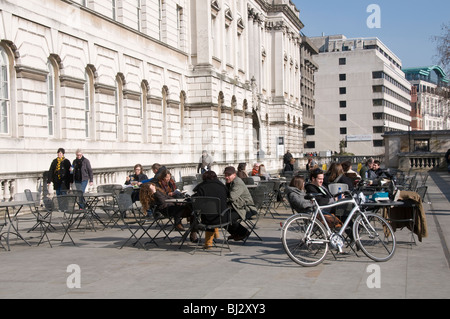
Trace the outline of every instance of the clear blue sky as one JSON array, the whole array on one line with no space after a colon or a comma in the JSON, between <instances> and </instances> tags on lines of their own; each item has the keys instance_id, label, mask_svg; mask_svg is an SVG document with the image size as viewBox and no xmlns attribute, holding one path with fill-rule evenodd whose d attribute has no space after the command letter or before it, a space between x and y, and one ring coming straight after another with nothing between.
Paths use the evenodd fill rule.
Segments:
<instances>
[{"instance_id":1,"label":"clear blue sky","mask_svg":"<svg viewBox=\"0 0 450 319\"><path fill-rule=\"evenodd\" d=\"M401 59L403 68L428 66L436 63L436 43L431 40L432 36L442 35L441 26L445 23L450 23L450 0L444 0L367 0L326 0L322 1L300 0L292 0L300 12L300 19L306 27L301 31L308 37L325 35L344 34L347 38L366 37L377 37L396 55ZM377 4L380 9L380 28L368 28L366 21L373 12L367 12L367 7L371 4Z\"/></svg>"}]
</instances>

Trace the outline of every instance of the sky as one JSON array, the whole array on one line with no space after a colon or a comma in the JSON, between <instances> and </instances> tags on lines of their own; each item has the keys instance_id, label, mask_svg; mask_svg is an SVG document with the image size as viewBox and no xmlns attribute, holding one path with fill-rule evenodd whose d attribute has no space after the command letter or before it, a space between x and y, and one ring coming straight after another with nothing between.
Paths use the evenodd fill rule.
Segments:
<instances>
[{"instance_id":1,"label":"sky","mask_svg":"<svg viewBox=\"0 0 450 319\"><path fill-rule=\"evenodd\" d=\"M321 0L292 0L300 12L300 19L305 26L301 31L305 35L309 37L327 35L343 34L348 38L371 37L377 37L401 60L403 68L428 66L436 64L436 42L432 41L433 36L443 35L441 28L444 23L450 24L450 0L444 0ZM370 4L377 4L380 11L368 10ZM368 28L367 19L373 24L379 22L379 27Z\"/></svg>"}]
</instances>

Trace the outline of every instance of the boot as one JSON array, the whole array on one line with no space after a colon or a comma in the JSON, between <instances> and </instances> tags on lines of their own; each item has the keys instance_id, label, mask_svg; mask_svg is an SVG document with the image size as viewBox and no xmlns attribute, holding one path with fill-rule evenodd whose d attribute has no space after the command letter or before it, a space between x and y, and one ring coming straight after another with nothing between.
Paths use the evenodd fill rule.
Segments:
<instances>
[{"instance_id":1,"label":"boot","mask_svg":"<svg viewBox=\"0 0 450 319\"><path fill-rule=\"evenodd\" d=\"M214 238L217 239L220 237L219 230L220 229L216 228L214 230Z\"/></svg>"},{"instance_id":2,"label":"boot","mask_svg":"<svg viewBox=\"0 0 450 319\"><path fill-rule=\"evenodd\" d=\"M214 234L216 234L212 231L205 231L205 243L203 248L206 249L211 249L213 246Z\"/></svg>"}]
</instances>

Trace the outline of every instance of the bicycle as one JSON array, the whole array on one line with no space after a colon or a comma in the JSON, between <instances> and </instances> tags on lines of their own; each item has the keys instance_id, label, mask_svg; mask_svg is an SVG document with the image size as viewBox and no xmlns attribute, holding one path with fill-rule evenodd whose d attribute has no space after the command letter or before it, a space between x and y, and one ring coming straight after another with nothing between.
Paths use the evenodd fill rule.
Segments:
<instances>
[{"instance_id":1,"label":"bicycle","mask_svg":"<svg viewBox=\"0 0 450 319\"><path fill-rule=\"evenodd\" d=\"M295 262L303 266L315 266L321 263L325 258L329 248L329 244L341 254L346 241L344 234L354 218L352 229L353 241L357 246L366 256L375 261L380 262L388 261L394 255L396 247L396 242L394 232L388 222L380 216L373 213L367 213L361 209L358 203L359 198L356 194L355 199L349 191L340 194L350 195L350 198L343 199L328 205L319 206L315 197L320 194L308 194L304 197L313 201L314 205L314 211L310 214L297 214L292 216L285 221L282 227L282 235L281 237L284 249L290 258ZM353 204L352 209L344 223L340 229L331 230L326 221L324 210L346 204Z\"/></svg>"}]
</instances>

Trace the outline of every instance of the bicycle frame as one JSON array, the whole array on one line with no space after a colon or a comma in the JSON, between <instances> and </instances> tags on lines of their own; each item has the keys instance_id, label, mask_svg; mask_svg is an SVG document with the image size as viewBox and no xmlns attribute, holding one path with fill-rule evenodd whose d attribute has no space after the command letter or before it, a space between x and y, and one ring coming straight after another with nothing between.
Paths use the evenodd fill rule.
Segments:
<instances>
[{"instance_id":1,"label":"bicycle frame","mask_svg":"<svg viewBox=\"0 0 450 319\"><path fill-rule=\"evenodd\" d=\"M346 204L350 204L354 205L354 206L340 230L338 233L341 237L353 217L357 211L361 213L359 206L354 198L338 201L327 205L319 206L315 198L313 196L312 200L316 207L312 217L313 224L317 219L318 214L322 219L323 221L327 221L326 220L322 211L324 208L324 210L342 205ZM332 231L326 222L322 223L325 227L329 235L333 233Z\"/></svg>"}]
</instances>

